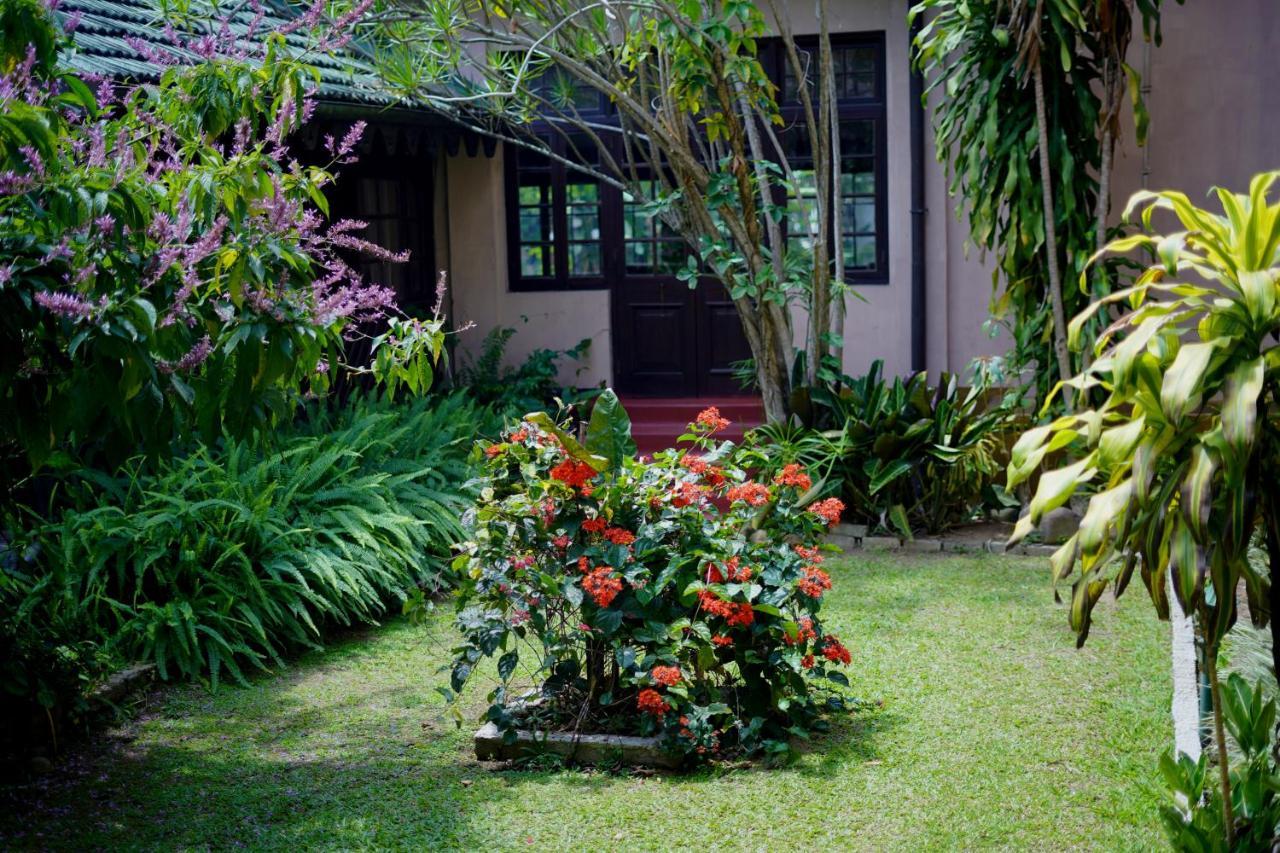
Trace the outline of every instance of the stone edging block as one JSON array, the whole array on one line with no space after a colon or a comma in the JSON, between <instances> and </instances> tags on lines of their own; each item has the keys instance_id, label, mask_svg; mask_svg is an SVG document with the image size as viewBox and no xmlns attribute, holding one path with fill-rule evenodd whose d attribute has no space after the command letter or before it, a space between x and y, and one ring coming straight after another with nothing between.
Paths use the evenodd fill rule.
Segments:
<instances>
[{"instance_id":1,"label":"stone edging block","mask_svg":"<svg viewBox=\"0 0 1280 853\"><path fill-rule=\"evenodd\" d=\"M549 752L586 764L616 764L676 769L682 762L681 755L662 749L659 738L565 732L548 733L518 730L515 742L505 744L502 733L494 723L488 722L474 736L475 753L478 760L509 760L527 757L538 752Z\"/></svg>"}]
</instances>

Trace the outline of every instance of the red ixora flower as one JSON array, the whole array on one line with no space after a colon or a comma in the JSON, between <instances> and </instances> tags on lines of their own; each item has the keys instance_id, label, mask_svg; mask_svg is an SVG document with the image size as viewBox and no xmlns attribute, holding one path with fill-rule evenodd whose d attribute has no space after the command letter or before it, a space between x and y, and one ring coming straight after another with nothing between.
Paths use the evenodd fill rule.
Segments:
<instances>
[{"instance_id":1,"label":"red ixora flower","mask_svg":"<svg viewBox=\"0 0 1280 853\"><path fill-rule=\"evenodd\" d=\"M717 407L709 407L698 414L696 420L696 424L707 428L709 432L713 433L725 429L730 425L729 421L721 416Z\"/></svg>"},{"instance_id":2,"label":"red ixora flower","mask_svg":"<svg viewBox=\"0 0 1280 853\"><path fill-rule=\"evenodd\" d=\"M727 491L726 496L730 502L743 501L752 506L760 506L767 502L770 496L768 487L762 484L749 481L748 482L732 487Z\"/></svg>"},{"instance_id":3,"label":"red ixora flower","mask_svg":"<svg viewBox=\"0 0 1280 853\"><path fill-rule=\"evenodd\" d=\"M814 599L820 598L824 591L831 589L831 581L829 575L815 565L809 565L802 568L804 576L798 583L798 588L800 592Z\"/></svg>"},{"instance_id":4,"label":"red ixora flower","mask_svg":"<svg viewBox=\"0 0 1280 853\"><path fill-rule=\"evenodd\" d=\"M571 539L568 535L562 534L555 537L551 540L554 546L561 550L567 549L571 543Z\"/></svg>"},{"instance_id":5,"label":"red ixora flower","mask_svg":"<svg viewBox=\"0 0 1280 853\"><path fill-rule=\"evenodd\" d=\"M551 469L550 474L552 478L565 483L570 486L576 488L580 487L597 476L597 472L589 465L584 462L572 459L566 459Z\"/></svg>"},{"instance_id":6,"label":"red ixora flower","mask_svg":"<svg viewBox=\"0 0 1280 853\"><path fill-rule=\"evenodd\" d=\"M669 687L678 684L682 679L682 672L677 666L655 666L650 673L655 683Z\"/></svg>"},{"instance_id":7,"label":"red ixora flower","mask_svg":"<svg viewBox=\"0 0 1280 853\"><path fill-rule=\"evenodd\" d=\"M706 491L705 487L693 483L681 482L673 489L671 499L672 506L678 508L688 506L699 502L704 496Z\"/></svg>"},{"instance_id":8,"label":"red ixora flower","mask_svg":"<svg viewBox=\"0 0 1280 853\"><path fill-rule=\"evenodd\" d=\"M583 578L582 583L583 589L595 602L601 608L608 607L611 603L622 590L623 584L621 580L612 576L612 568L608 566L598 566Z\"/></svg>"},{"instance_id":9,"label":"red ixora flower","mask_svg":"<svg viewBox=\"0 0 1280 853\"><path fill-rule=\"evenodd\" d=\"M710 590L703 589L698 595L700 606L709 615L724 618L728 626L744 626L752 624L754 620L754 611L751 605L745 602L732 602L724 600Z\"/></svg>"},{"instance_id":10,"label":"red ixora flower","mask_svg":"<svg viewBox=\"0 0 1280 853\"><path fill-rule=\"evenodd\" d=\"M801 664L803 669L811 669L815 664L815 658L813 654L807 654L802 659Z\"/></svg>"},{"instance_id":11,"label":"red ixora flower","mask_svg":"<svg viewBox=\"0 0 1280 853\"><path fill-rule=\"evenodd\" d=\"M794 636L789 633L784 634L784 642L788 645L800 645L810 640L816 639L816 632L813 626L813 620L809 617L800 618L797 628L797 632Z\"/></svg>"},{"instance_id":12,"label":"red ixora flower","mask_svg":"<svg viewBox=\"0 0 1280 853\"><path fill-rule=\"evenodd\" d=\"M832 497L815 503L808 507L808 511L820 517L827 523L828 527L833 527L839 523L841 515L845 508L845 504L837 498Z\"/></svg>"},{"instance_id":13,"label":"red ixora flower","mask_svg":"<svg viewBox=\"0 0 1280 853\"><path fill-rule=\"evenodd\" d=\"M829 661L846 665L851 664L851 655L847 648L833 635L829 635L823 639L822 655Z\"/></svg>"},{"instance_id":14,"label":"red ixora flower","mask_svg":"<svg viewBox=\"0 0 1280 853\"><path fill-rule=\"evenodd\" d=\"M504 449L504 445L500 444L490 444L484 451L487 457L493 458L503 453Z\"/></svg>"},{"instance_id":15,"label":"red ixora flower","mask_svg":"<svg viewBox=\"0 0 1280 853\"><path fill-rule=\"evenodd\" d=\"M597 533L601 532L606 528L607 522L603 517L596 517L596 518L584 520L581 525L582 530L591 533Z\"/></svg>"},{"instance_id":16,"label":"red ixora flower","mask_svg":"<svg viewBox=\"0 0 1280 853\"><path fill-rule=\"evenodd\" d=\"M741 567L739 557L734 556L725 563L725 571L730 582L744 582L749 581L753 574L753 570L748 567Z\"/></svg>"},{"instance_id":17,"label":"red ixora flower","mask_svg":"<svg viewBox=\"0 0 1280 853\"><path fill-rule=\"evenodd\" d=\"M529 432L523 427L513 432L509 437L509 442L522 442L528 439Z\"/></svg>"},{"instance_id":18,"label":"red ixora flower","mask_svg":"<svg viewBox=\"0 0 1280 853\"><path fill-rule=\"evenodd\" d=\"M635 535L629 531L619 527L609 527L604 532L605 538L616 545L631 545L636 539Z\"/></svg>"},{"instance_id":19,"label":"red ixora flower","mask_svg":"<svg viewBox=\"0 0 1280 853\"><path fill-rule=\"evenodd\" d=\"M705 460L698 456L685 453L681 458L680 462L683 467L693 473L700 475L707 471L709 466Z\"/></svg>"},{"instance_id":20,"label":"red ixora flower","mask_svg":"<svg viewBox=\"0 0 1280 853\"><path fill-rule=\"evenodd\" d=\"M812 486L811 478L807 475L799 464L792 463L785 466L774 478L774 483L779 485L793 487L802 492L808 491Z\"/></svg>"},{"instance_id":21,"label":"red ixora flower","mask_svg":"<svg viewBox=\"0 0 1280 853\"><path fill-rule=\"evenodd\" d=\"M808 547L798 544L792 547L796 554L813 564L820 564L825 560L818 547Z\"/></svg>"},{"instance_id":22,"label":"red ixora flower","mask_svg":"<svg viewBox=\"0 0 1280 853\"><path fill-rule=\"evenodd\" d=\"M640 711L661 717L671 708L658 692L651 688L646 688L640 692L637 698L637 706Z\"/></svg>"},{"instance_id":23,"label":"red ixora flower","mask_svg":"<svg viewBox=\"0 0 1280 853\"><path fill-rule=\"evenodd\" d=\"M733 644L733 639L725 635L717 634L712 636L711 641L715 645L723 647L729 646Z\"/></svg>"}]
</instances>

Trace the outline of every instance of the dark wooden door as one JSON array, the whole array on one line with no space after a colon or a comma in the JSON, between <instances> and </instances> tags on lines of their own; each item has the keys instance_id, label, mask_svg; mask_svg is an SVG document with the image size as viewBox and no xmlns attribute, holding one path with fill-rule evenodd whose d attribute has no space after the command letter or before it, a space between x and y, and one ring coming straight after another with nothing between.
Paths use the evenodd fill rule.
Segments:
<instances>
[{"instance_id":1,"label":"dark wooden door","mask_svg":"<svg viewBox=\"0 0 1280 853\"><path fill-rule=\"evenodd\" d=\"M721 283L704 278L694 289L671 275L625 275L612 286L611 298L615 384L622 393L645 396L711 396L744 393L733 377L733 365L751 356L735 307Z\"/></svg>"}]
</instances>

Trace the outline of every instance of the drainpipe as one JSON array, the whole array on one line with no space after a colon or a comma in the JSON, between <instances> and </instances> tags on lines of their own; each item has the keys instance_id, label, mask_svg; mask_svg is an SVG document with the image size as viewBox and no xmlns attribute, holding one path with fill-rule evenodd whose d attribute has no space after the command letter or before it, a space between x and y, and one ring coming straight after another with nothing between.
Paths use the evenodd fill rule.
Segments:
<instances>
[{"instance_id":1,"label":"drainpipe","mask_svg":"<svg viewBox=\"0 0 1280 853\"><path fill-rule=\"evenodd\" d=\"M910 69L909 102L911 176L910 187L911 245L911 368L914 373L927 369L927 307L925 241L925 218L927 211L924 192L924 107L922 98L924 89L923 75L911 62L914 38L919 34L922 22L918 15L909 29L908 60ZM908 8L914 5L915 0L909 0Z\"/></svg>"}]
</instances>

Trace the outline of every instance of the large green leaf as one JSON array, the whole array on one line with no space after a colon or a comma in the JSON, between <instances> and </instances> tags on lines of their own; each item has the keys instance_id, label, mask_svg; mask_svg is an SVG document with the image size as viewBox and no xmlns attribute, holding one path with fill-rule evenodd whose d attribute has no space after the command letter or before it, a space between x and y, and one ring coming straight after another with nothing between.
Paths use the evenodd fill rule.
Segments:
<instances>
[{"instance_id":1,"label":"large green leaf","mask_svg":"<svg viewBox=\"0 0 1280 853\"><path fill-rule=\"evenodd\" d=\"M1217 342L1184 344L1178 351L1173 363L1164 374L1161 390L1161 406L1169 421L1176 424L1190 411L1198 406L1203 393L1202 382L1217 347Z\"/></svg>"},{"instance_id":2,"label":"large green leaf","mask_svg":"<svg viewBox=\"0 0 1280 853\"><path fill-rule=\"evenodd\" d=\"M539 411L527 414L524 420L556 436L569 456L588 464L597 471L605 471L609 466L609 461L604 457L593 454L583 447L579 442L558 426L546 412Z\"/></svg>"},{"instance_id":3,"label":"large green leaf","mask_svg":"<svg viewBox=\"0 0 1280 853\"><path fill-rule=\"evenodd\" d=\"M606 459L611 469L616 470L620 468L624 459L633 457L638 450L631 432L631 423L627 413L613 390L607 388L596 400L587 428L585 443L586 451Z\"/></svg>"}]
</instances>

